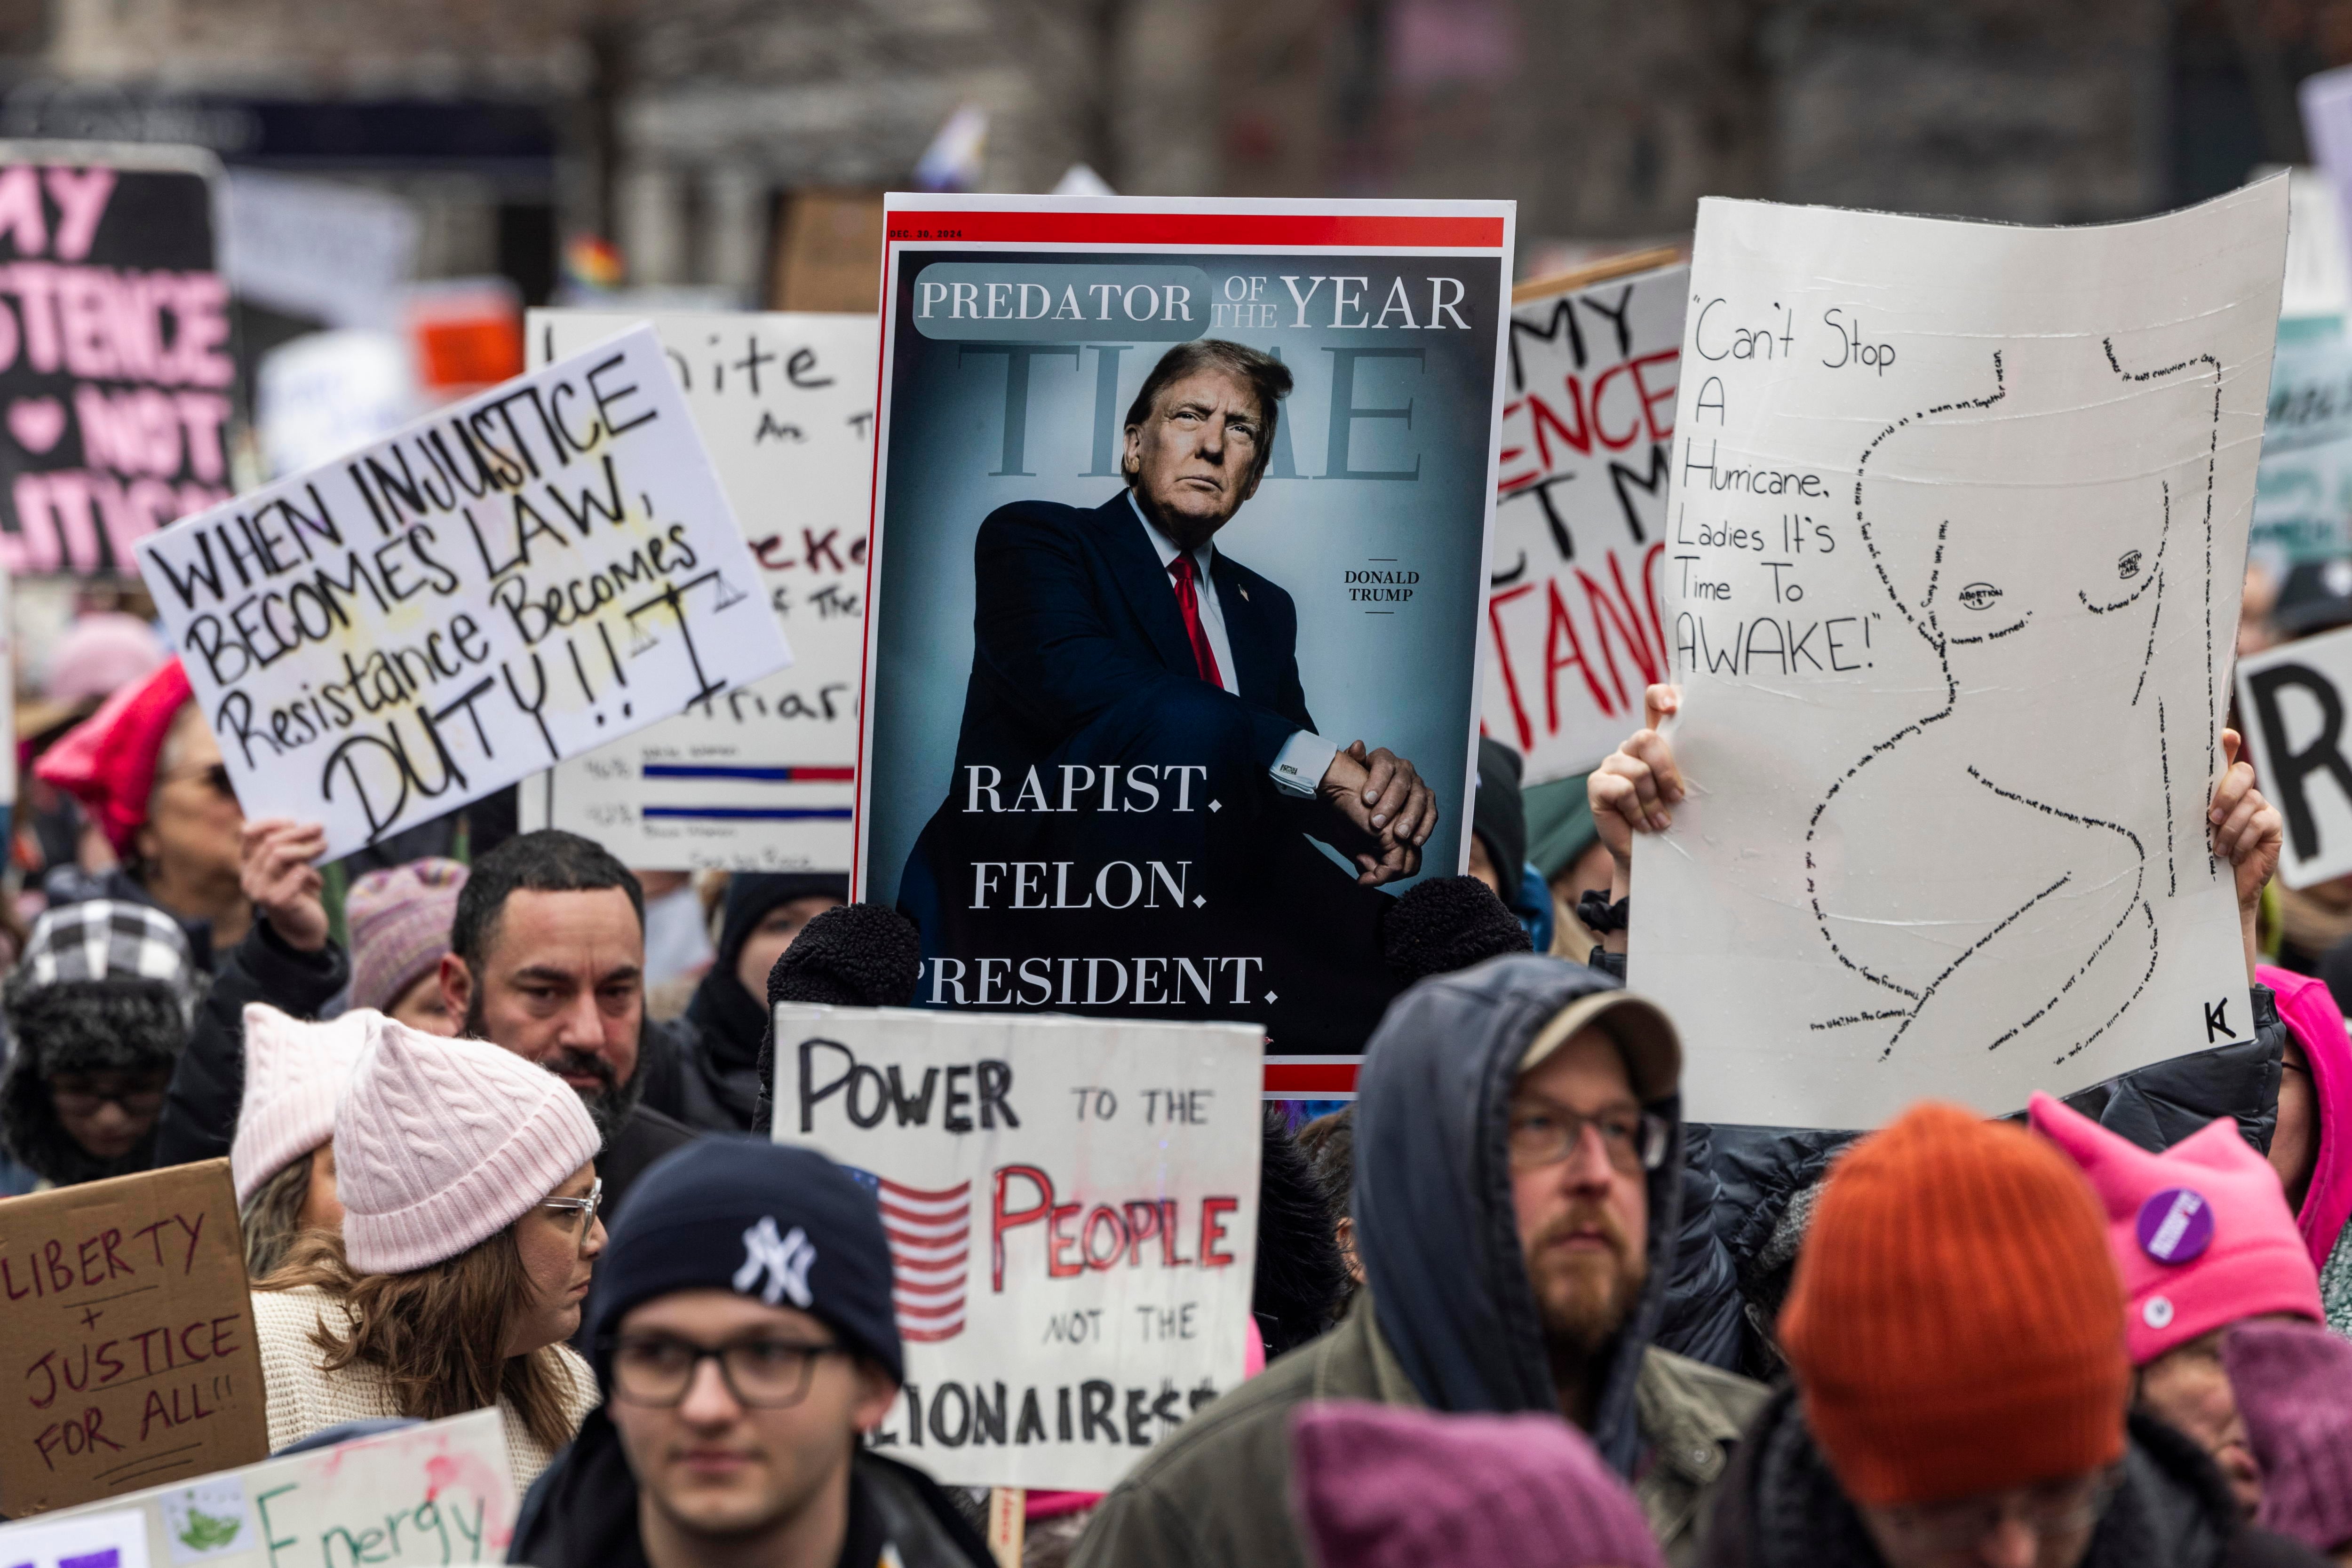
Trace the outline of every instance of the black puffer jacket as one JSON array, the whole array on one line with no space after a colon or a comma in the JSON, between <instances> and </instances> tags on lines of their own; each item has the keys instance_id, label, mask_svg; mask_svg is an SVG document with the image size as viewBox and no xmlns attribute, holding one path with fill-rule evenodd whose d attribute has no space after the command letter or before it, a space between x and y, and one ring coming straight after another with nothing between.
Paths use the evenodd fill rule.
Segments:
<instances>
[{"instance_id":1,"label":"black puffer jacket","mask_svg":"<svg viewBox=\"0 0 2352 1568\"><path fill-rule=\"evenodd\" d=\"M243 1014L247 1003L262 1002L299 1019L310 1020L350 983L351 967L343 948L331 939L318 953L294 948L278 936L266 917L256 918L245 938L221 956L214 980L200 1006L188 1044L174 1065L157 1133L156 1164L168 1166L228 1155L241 1109L244 1082Z\"/></svg>"},{"instance_id":2,"label":"black puffer jacket","mask_svg":"<svg viewBox=\"0 0 2352 1568\"><path fill-rule=\"evenodd\" d=\"M1700 1559L1706 1568L1884 1568L1855 1507L1845 1498L1808 1428L1794 1390L1782 1389L1752 1425L1719 1490ZM2135 1414L2130 1419L2124 1482L2102 1517L2079 1568L2319 1568L2324 1561L2294 1542L2243 1523L2229 1490L2208 1457L2192 1441L2159 1422Z\"/></svg>"},{"instance_id":3,"label":"black puffer jacket","mask_svg":"<svg viewBox=\"0 0 2352 1568\"><path fill-rule=\"evenodd\" d=\"M1834 1156L1857 1133L1694 1124L1687 1130L1687 1164L1675 1275L1655 1343L1685 1356L1767 1379L1776 1375L1781 1363L1769 1338L1803 1230L1805 1196L1817 1186ZM2251 1145L2266 1150L2275 1127L2280 1064L2287 1033L2269 987L2252 987L2255 1039L2158 1062L2064 1097L2067 1103L2144 1148L2164 1149L2221 1116L2234 1117Z\"/></svg>"}]
</instances>

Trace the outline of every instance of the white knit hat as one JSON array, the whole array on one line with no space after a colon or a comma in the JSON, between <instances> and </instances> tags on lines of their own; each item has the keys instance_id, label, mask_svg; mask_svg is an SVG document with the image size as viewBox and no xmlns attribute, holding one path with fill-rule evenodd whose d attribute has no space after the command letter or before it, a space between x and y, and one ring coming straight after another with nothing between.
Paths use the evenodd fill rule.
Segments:
<instances>
[{"instance_id":1,"label":"white knit hat","mask_svg":"<svg viewBox=\"0 0 2352 1568\"><path fill-rule=\"evenodd\" d=\"M304 1022L265 1004L248 1003L244 1009L245 1080L242 1104L230 1155L236 1199L240 1206L274 1176L331 1139L338 1103L375 1029L386 1020L379 1012L354 1009L323 1023Z\"/></svg>"},{"instance_id":2,"label":"white knit hat","mask_svg":"<svg viewBox=\"0 0 2352 1568\"><path fill-rule=\"evenodd\" d=\"M354 1270L364 1274L409 1272L458 1256L525 1215L599 1154L601 1135L574 1092L559 1077L498 1046L478 1040L434 1037L385 1018L362 1060L335 1119L334 1137L346 1255Z\"/></svg>"}]
</instances>

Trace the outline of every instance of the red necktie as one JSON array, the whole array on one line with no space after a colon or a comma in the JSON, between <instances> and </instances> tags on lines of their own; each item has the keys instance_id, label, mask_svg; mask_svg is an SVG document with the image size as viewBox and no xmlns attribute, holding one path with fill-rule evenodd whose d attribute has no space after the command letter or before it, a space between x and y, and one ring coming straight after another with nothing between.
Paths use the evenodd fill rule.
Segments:
<instances>
[{"instance_id":1,"label":"red necktie","mask_svg":"<svg viewBox=\"0 0 2352 1568\"><path fill-rule=\"evenodd\" d=\"M1222 679L1219 666L1201 616L1196 564L1189 554L1180 553L1168 563L1168 570L1174 576L1175 593L1195 659L1197 674L1204 681L1222 689Z\"/></svg>"}]
</instances>

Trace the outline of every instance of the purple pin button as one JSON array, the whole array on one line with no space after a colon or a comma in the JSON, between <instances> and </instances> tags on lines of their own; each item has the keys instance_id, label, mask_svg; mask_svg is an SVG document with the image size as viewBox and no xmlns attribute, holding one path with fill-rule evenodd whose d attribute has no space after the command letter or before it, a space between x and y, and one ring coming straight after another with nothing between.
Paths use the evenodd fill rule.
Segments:
<instances>
[{"instance_id":1,"label":"purple pin button","mask_svg":"<svg viewBox=\"0 0 2352 1568\"><path fill-rule=\"evenodd\" d=\"M2191 1261L2204 1252L2212 1241L2214 1226L2210 1203L2193 1188L2177 1187L2158 1191L2145 1201L2138 1211L2136 1228L2138 1244L2148 1256L2162 1263L2177 1265Z\"/></svg>"}]
</instances>

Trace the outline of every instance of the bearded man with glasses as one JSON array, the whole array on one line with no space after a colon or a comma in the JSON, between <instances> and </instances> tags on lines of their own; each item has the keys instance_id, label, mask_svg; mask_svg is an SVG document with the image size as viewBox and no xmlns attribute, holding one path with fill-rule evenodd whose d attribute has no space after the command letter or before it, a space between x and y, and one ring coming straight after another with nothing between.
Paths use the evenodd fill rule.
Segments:
<instances>
[{"instance_id":1,"label":"bearded man with glasses","mask_svg":"<svg viewBox=\"0 0 2352 1568\"><path fill-rule=\"evenodd\" d=\"M510 1558L543 1568L680 1568L740 1563L777 1568L985 1568L992 1563L982 1541L929 1478L862 1446L898 1397L904 1363L892 1303L892 1265L875 1198L844 1170L811 1151L714 1136L688 1145L646 1170L598 1264L587 1325L604 1403L526 1499Z\"/></svg>"},{"instance_id":2,"label":"bearded man with glasses","mask_svg":"<svg viewBox=\"0 0 2352 1568\"><path fill-rule=\"evenodd\" d=\"M1354 1399L1454 1412L1542 1412L1573 1422L1633 1490L1670 1563L1696 1556L1704 1509L1747 1420L1767 1397L1759 1385L1655 1347L1678 1236L1682 1168L1679 1038L1662 1010L1597 970L1548 957L1513 956L1423 981L1396 998L1369 1044L1353 1114L1354 1174L1349 1212L1366 1283L1340 1325L1208 1406L1157 1448L1106 1499L1072 1559L1075 1568L1305 1568L1311 1562L1292 1511L1290 1416L1309 1400Z\"/></svg>"}]
</instances>

